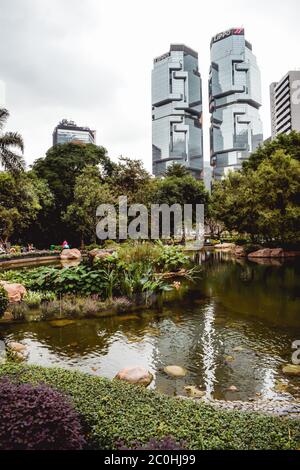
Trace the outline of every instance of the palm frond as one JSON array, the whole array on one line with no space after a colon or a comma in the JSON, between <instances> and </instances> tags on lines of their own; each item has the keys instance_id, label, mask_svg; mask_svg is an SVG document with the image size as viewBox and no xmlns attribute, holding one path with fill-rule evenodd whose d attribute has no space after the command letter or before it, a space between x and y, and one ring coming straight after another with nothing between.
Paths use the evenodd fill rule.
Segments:
<instances>
[{"instance_id":1,"label":"palm frond","mask_svg":"<svg viewBox=\"0 0 300 470\"><path fill-rule=\"evenodd\" d=\"M7 120L9 116L9 112L8 110L4 108L0 108L0 129L2 129Z\"/></svg>"},{"instance_id":2,"label":"palm frond","mask_svg":"<svg viewBox=\"0 0 300 470\"><path fill-rule=\"evenodd\" d=\"M22 152L23 154L24 150L24 144L22 136L19 133L15 132L8 132L0 136L0 153L2 148L6 148L11 146L19 148Z\"/></svg>"},{"instance_id":3,"label":"palm frond","mask_svg":"<svg viewBox=\"0 0 300 470\"><path fill-rule=\"evenodd\" d=\"M0 145L0 160L5 170L13 173L23 171L25 168L25 161L22 156L11 151L6 147L1 147Z\"/></svg>"}]
</instances>

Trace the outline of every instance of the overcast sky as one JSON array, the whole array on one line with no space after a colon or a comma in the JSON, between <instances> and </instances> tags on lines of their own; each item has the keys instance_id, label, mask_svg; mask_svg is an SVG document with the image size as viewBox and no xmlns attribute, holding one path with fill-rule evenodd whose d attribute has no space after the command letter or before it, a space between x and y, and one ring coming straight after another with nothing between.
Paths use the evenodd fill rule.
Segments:
<instances>
[{"instance_id":1,"label":"overcast sky","mask_svg":"<svg viewBox=\"0 0 300 470\"><path fill-rule=\"evenodd\" d=\"M86 125L97 130L97 143L105 146L112 158L122 155L142 159L149 170L151 169L151 72L153 58L168 51L170 43L184 43L199 52L199 68L203 79L205 159L209 160L208 137L209 116L208 112L207 85L209 65L209 44L212 36L226 29L243 26L248 40L252 43L262 74L263 106L261 110L265 137L270 136L269 83L280 79L288 70L300 67L300 34L299 30L300 8L299 0L150 0L0 0L0 79L6 83L6 106L12 114L6 130L18 130L23 135L25 142L25 155L28 165L43 155L51 145L53 129L62 118L73 119L79 125Z\"/></svg>"}]
</instances>

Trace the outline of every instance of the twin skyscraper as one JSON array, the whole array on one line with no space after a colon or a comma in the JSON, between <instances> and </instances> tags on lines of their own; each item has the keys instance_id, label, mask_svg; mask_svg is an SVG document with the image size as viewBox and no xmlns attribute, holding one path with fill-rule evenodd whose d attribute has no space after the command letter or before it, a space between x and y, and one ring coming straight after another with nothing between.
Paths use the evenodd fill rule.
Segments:
<instances>
[{"instance_id":1,"label":"twin skyscraper","mask_svg":"<svg viewBox=\"0 0 300 470\"><path fill-rule=\"evenodd\" d=\"M234 28L219 34L211 39L211 63L209 79L209 104L211 116L210 139L210 155L214 179L220 179L230 171L240 169L242 164L263 140L262 123L259 114L261 103L261 78L255 55L253 54L251 45L245 38L244 29ZM171 44L170 51L155 59L152 74L152 148L153 172L155 176L163 175L168 166L175 162L185 165L196 178L202 178L204 165L203 150L203 117L202 82L198 67L198 53L183 44Z\"/></svg>"}]
</instances>

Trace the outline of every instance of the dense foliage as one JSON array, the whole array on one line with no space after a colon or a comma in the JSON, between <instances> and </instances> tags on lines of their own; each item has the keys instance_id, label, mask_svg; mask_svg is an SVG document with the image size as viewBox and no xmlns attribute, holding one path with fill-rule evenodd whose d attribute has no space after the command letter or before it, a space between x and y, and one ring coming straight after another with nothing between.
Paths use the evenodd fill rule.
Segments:
<instances>
[{"instance_id":1,"label":"dense foliage","mask_svg":"<svg viewBox=\"0 0 300 470\"><path fill-rule=\"evenodd\" d=\"M71 403L70 399L46 385L16 384L7 379L3 378L0 382L0 407L1 411L0 430L0 450L81 450L85 445L85 441L80 420Z\"/></svg>"},{"instance_id":2,"label":"dense foliage","mask_svg":"<svg viewBox=\"0 0 300 470\"><path fill-rule=\"evenodd\" d=\"M233 412L216 410L210 405L189 400L179 400L136 386L131 386L119 381L113 381L76 372L52 368L48 369L38 367L7 364L0 367L0 375L13 377L12 379L21 383L30 383L37 384L43 382L70 396L77 411L81 416L87 427L87 437L90 445L95 449L115 449L120 440L128 447L137 441L144 445L152 438L160 441L166 436L172 436L176 442L185 441L187 449L266 449L298 449L300 441L300 421L269 417L252 413Z\"/></svg>"},{"instance_id":3,"label":"dense foliage","mask_svg":"<svg viewBox=\"0 0 300 470\"><path fill-rule=\"evenodd\" d=\"M212 218L221 223L229 231L250 235L252 241L281 245L297 243L300 239L300 162L299 158L300 134L294 133L289 136L280 136L275 140L262 146L251 157L241 172L231 173L222 181L214 184L210 208L210 214Z\"/></svg>"},{"instance_id":4,"label":"dense foliage","mask_svg":"<svg viewBox=\"0 0 300 470\"><path fill-rule=\"evenodd\" d=\"M0 319L5 312L8 306L9 301L8 300L8 295L6 291L2 285L0 285Z\"/></svg>"},{"instance_id":5,"label":"dense foliage","mask_svg":"<svg viewBox=\"0 0 300 470\"><path fill-rule=\"evenodd\" d=\"M42 267L13 271L8 271L0 273L0 279L12 282L19 282L31 291L49 291L59 294L77 294L86 296L97 294L102 299L125 296L130 299L139 300L147 300L150 295L170 289L169 285L156 275L170 270L176 271L189 266L190 260L188 256L184 254L181 247L175 246L165 246L160 243L154 244L148 243L126 244L120 246L116 252L104 259L97 260L94 264L83 263L76 267L61 268L51 267ZM31 294L33 305L40 299L36 294Z\"/></svg>"},{"instance_id":6,"label":"dense foliage","mask_svg":"<svg viewBox=\"0 0 300 470\"><path fill-rule=\"evenodd\" d=\"M131 443L129 448L125 446L123 442L118 442L118 450L160 450L164 451L171 450L183 450L186 448L186 444L184 441L178 442L171 436L166 437L159 440L154 438L151 438L148 443L143 444L140 442Z\"/></svg>"}]
</instances>

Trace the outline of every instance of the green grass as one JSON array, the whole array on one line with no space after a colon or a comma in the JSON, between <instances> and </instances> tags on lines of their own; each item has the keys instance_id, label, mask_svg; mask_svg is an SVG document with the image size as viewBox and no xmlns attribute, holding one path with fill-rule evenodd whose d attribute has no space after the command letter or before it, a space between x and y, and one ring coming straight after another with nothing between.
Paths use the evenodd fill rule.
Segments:
<instances>
[{"instance_id":1,"label":"green grass","mask_svg":"<svg viewBox=\"0 0 300 470\"><path fill-rule=\"evenodd\" d=\"M6 375L19 382L39 383L43 382L71 396L75 406L86 424L89 442L93 448L115 449L116 440L120 439L130 445L133 441L147 442L151 437L160 438L172 435L177 441L184 440L190 449L298 449L300 441L300 422L284 418L267 417L260 414L223 411L219 411L208 405L187 400L180 400L138 387L85 374L61 369L19 365L9 363L0 367L0 377Z\"/></svg>"}]
</instances>

